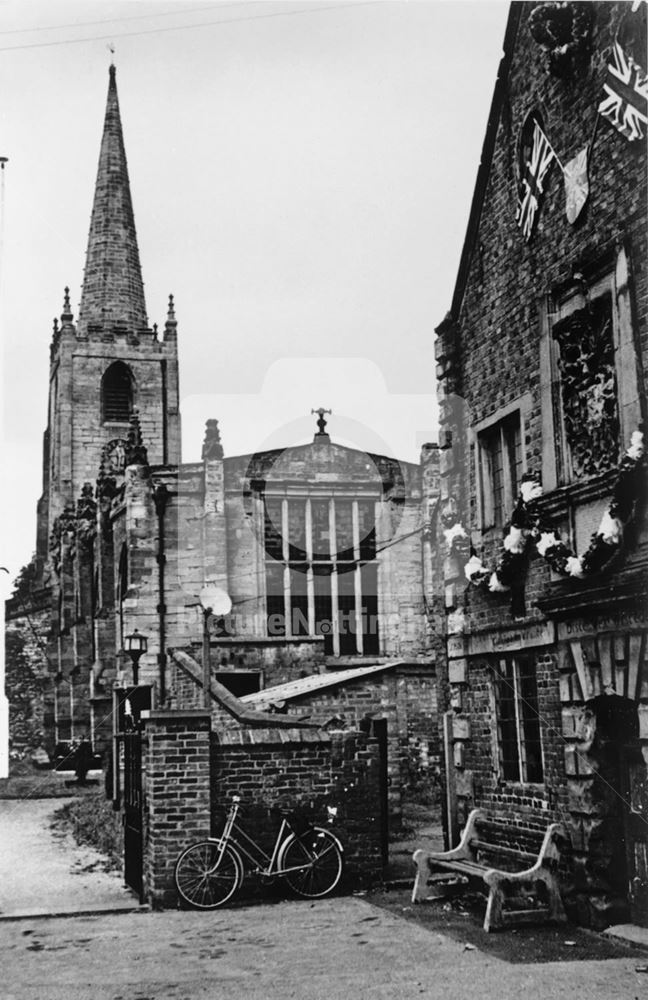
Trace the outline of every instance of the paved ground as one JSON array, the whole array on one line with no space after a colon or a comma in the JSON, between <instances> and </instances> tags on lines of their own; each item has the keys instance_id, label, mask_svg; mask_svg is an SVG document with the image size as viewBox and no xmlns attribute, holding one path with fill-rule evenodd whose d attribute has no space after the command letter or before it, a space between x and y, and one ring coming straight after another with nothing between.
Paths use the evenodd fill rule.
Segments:
<instances>
[{"instance_id":1,"label":"paved ground","mask_svg":"<svg viewBox=\"0 0 648 1000\"><path fill-rule=\"evenodd\" d=\"M51 830L50 825L53 813L69 799L8 799L0 801L0 917L37 911L55 913L83 910L97 905L122 907L137 904L134 896L125 888L120 874L103 872L103 858L91 848L77 846L70 835Z\"/></svg>"},{"instance_id":2,"label":"paved ground","mask_svg":"<svg viewBox=\"0 0 648 1000\"><path fill-rule=\"evenodd\" d=\"M3 1000L279 1000L412 1000L417 997L439 1000L518 1000L526 992L536 1000L637 1000L648 991L647 953L610 945L580 954L566 945L562 929L556 933L558 961L538 961L492 947L493 936L464 932L459 917L452 926L439 923L430 909L425 920L415 919L406 899L377 907L364 895L318 901L268 901L207 913L170 911L155 913L132 910L133 897L122 888L121 877L101 872L99 855L54 835L48 826L59 800L0 802L0 899L4 912L0 917ZM24 911L34 904L40 908L90 910L85 916L24 918ZM103 907L131 907L122 913L95 912ZM10 912L23 912L23 919L11 919Z\"/></svg>"},{"instance_id":3,"label":"paved ground","mask_svg":"<svg viewBox=\"0 0 648 1000\"><path fill-rule=\"evenodd\" d=\"M239 907L210 913L168 912L1 923L3 1000L254 1000L410 1000L420 997L442 1000L518 1000L525 994L538 1000L632 1000L646 995L648 979L636 957L604 961L568 962L523 966L509 963L369 905L364 899L349 897L311 903L304 901Z\"/></svg>"}]
</instances>

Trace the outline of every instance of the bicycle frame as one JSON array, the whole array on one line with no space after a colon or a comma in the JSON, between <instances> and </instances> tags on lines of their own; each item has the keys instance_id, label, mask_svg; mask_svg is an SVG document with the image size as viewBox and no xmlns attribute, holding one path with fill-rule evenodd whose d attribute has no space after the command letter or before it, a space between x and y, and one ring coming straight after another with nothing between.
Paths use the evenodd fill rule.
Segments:
<instances>
[{"instance_id":1,"label":"bicycle frame","mask_svg":"<svg viewBox=\"0 0 648 1000\"><path fill-rule=\"evenodd\" d=\"M278 861L287 833L295 833L287 819L283 816L280 828L277 834L271 856L251 837L236 823L240 802L240 796L232 796L232 802L224 829L220 837L214 839L219 845L218 865L227 844L231 843L245 859L255 866L249 869L251 874L267 877L281 876L291 872L304 870L312 866L312 862L301 865L284 868L278 868Z\"/></svg>"}]
</instances>

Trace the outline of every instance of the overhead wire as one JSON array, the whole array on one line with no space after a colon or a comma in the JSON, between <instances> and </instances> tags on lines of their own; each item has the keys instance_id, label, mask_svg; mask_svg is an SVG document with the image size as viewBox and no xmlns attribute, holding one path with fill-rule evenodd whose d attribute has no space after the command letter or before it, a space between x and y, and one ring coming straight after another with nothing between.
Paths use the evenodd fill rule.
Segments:
<instances>
[{"instance_id":1,"label":"overhead wire","mask_svg":"<svg viewBox=\"0 0 648 1000\"><path fill-rule=\"evenodd\" d=\"M275 11L212 21L205 21L191 24L145 29L137 31L72 39L62 39L49 41L28 43L10 46L0 46L0 52L6 52L65 45L80 44L95 41L106 41L115 42L123 38L204 28L281 17L290 17L342 9L354 9L383 2L383 0L355 0L351 2L334 4L317 7L312 6L295 10Z\"/></svg>"},{"instance_id":2,"label":"overhead wire","mask_svg":"<svg viewBox=\"0 0 648 1000\"><path fill-rule=\"evenodd\" d=\"M200 7L186 8L179 6L176 10L145 14L124 16L84 22L72 22L56 25L44 25L22 28L16 28L0 30L0 35L23 34L46 31L53 31L74 28L92 27L96 25L138 20L151 20L161 17L175 16L230 7L242 7L240 0L235 0L236 2L211 4L205 4ZM249 0L250 3L260 3L264 0Z\"/></svg>"}]
</instances>

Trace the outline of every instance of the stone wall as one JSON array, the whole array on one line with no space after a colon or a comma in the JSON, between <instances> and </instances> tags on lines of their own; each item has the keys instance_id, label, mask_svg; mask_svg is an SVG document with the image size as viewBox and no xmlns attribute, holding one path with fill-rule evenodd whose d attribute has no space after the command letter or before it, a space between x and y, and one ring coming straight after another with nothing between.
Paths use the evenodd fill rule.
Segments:
<instances>
[{"instance_id":1,"label":"stone wall","mask_svg":"<svg viewBox=\"0 0 648 1000\"><path fill-rule=\"evenodd\" d=\"M7 602L6 608L5 643L5 689L9 704L9 751L21 755L37 747L47 745L47 749L53 749L53 740L47 740L47 724L52 718L51 684L46 652L46 644L51 625L51 612L46 593L41 600L23 602L15 598Z\"/></svg>"}]
</instances>

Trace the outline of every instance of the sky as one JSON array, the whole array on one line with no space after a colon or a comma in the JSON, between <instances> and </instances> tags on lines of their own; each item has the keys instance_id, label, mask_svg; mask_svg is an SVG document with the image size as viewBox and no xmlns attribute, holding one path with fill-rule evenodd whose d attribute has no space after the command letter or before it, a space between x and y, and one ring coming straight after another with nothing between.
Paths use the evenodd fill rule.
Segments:
<instances>
[{"instance_id":1,"label":"sky","mask_svg":"<svg viewBox=\"0 0 648 1000\"><path fill-rule=\"evenodd\" d=\"M434 330L450 306L509 9L503 0L411 2L319 0L208 2L0 2L0 156L7 156L0 213L0 305L3 401L0 563L13 578L35 548L35 506L41 490L41 450L47 410L49 350L53 318L61 312L65 285L77 314L111 59L115 65L149 320L163 325L169 293L174 293L179 330L183 461L199 460L206 418L218 418L226 456L309 440L316 426L311 408L332 408L328 430L337 442L418 462L421 443L436 439Z\"/></svg>"}]
</instances>

